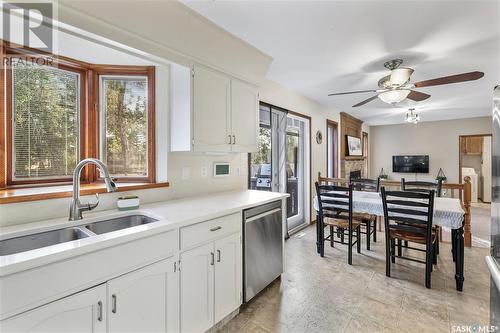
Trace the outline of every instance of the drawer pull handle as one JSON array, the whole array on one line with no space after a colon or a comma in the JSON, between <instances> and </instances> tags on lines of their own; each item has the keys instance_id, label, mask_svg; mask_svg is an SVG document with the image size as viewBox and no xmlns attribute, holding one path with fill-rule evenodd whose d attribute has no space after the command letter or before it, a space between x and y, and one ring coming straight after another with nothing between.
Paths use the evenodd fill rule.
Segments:
<instances>
[{"instance_id":1,"label":"drawer pull handle","mask_svg":"<svg viewBox=\"0 0 500 333\"><path fill-rule=\"evenodd\" d=\"M116 313L117 311L117 298L115 294L113 294L112 297L112 313Z\"/></svg>"},{"instance_id":2,"label":"drawer pull handle","mask_svg":"<svg viewBox=\"0 0 500 333\"><path fill-rule=\"evenodd\" d=\"M211 232L216 231L222 229L222 227L220 226L216 226L218 227L211 228L210 231L213 231Z\"/></svg>"},{"instance_id":3,"label":"drawer pull handle","mask_svg":"<svg viewBox=\"0 0 500 333\"><path fill-rule=\"evenodd\" d=\"M219 250L217 250L217 262L221 262L221 251Z\"/></svg>"},{"instance_id":4,"label":"drawer pull handle","mask_svg":"<svg viewBox=\"0 0 500 333\"><path fill-rule=\"evenodd\" d=\"M98 301L97 305L98 307L98 318L97 316L98 321L102 322L103 318L103 310L102 301Z\"/></svg>"},{"instance_id":5,"label":"drawer pull handle","mask_svg":"<svg viewBox=\"0 0 500 333\"><path fill-rule=\"evenodd\" d=\"M214 254L215 253L211 252L211 260L210 265L214 265Z\"/></svg>"}]
</instances>

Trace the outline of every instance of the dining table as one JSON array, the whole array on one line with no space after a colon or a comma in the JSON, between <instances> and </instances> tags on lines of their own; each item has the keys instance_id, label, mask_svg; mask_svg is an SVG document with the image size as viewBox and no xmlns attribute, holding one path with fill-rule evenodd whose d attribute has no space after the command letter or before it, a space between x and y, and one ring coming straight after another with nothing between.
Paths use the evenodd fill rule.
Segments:
<instances>
[{"instance_id":1,"label":"dining table","mask_svg":"<svg viewBox=\"0 0 500 333\"><path fill-rule=\"evenodd\" d=\"M465 212L462 206L460 199L456 198L440 197L435 197L434 201L433 224L434 225L451 229L452 240L451 244L452 248L453 259L455 263L455 274L456 288L459 292L463 290L464 274L464 217ZM359 191L353 190L352 194L353 208L353 212L358 213L366 213L378 216L384 216L382 198L380 192ZM317 196L314 196L313 205L316 211L318 211L318 203ZM317 245L318 251L320 243L318 239ZM316 222L317 228L319 228L319 224Z\"/></svg>"}]
</instances>

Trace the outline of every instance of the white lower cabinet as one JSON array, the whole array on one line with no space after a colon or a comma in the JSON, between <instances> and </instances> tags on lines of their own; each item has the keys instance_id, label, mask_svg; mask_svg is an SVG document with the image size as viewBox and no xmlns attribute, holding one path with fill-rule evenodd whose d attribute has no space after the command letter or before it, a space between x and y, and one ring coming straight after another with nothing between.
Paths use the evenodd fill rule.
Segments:
<instances>
[{"instance_id":1,"label":"white lower cabinet","mask_svg":"<svg viewBox=\"0 0 500 333\"><path fill-rule=\"evenodd\" d=\"M215 290L214 294L215 300L215 324L223 319L241 305L242 297L242 262L241 243L240 232L216 241L215 242L215 253L216 257L215 266Z\"/></svg>"},{"instance_id":2,"label":"white lower cabinet","mask_svg":"<svg viewBox=\"0 0 500 333\"><path fill-rule=\"evenodd\" d=\"M1 333L14 332L136 332L178 332L178 277L176 266L172 257L131 272L110 280L106 283L61 299L0 322L0 329Z\"/></svg>"},{"instance_id":3,"label":"white lower cabinet","mask_svg":"<svg viewBox=\"0 0 500 333\"><path fill-rule=\"evenodd\" d=\"M108 332L158 332L177 331L177 306L169 306L168 299L177 298L175 292L177 288L173 259L167 259L108 281L107 286L107 300Z\"/></svg>"},{"instance_id":4,"label":"white lower cabinet","mask_svg":"<svg viewBox=\"0 0 500 333\"><path fill-rule=\"evenodd\" d=\"M0 331L5 333L10 332L87 332L106 332L106 285L104 284L67 297L5 320L0 323Z\"/></svg>"},{"instance_id":5,"label":"white lower cabinet","mask_svg":"<svg viewBox=\"0 0 500 333\"><path fill-rule=\"evenodd\" d=\"M239 232L184 252L180 256L181 267L180 274L180 305L181 317L180 328L182 332L205 332L219 321L239 307L241 303L242 273L241 236Z\"/></svg>"}]
</instances>

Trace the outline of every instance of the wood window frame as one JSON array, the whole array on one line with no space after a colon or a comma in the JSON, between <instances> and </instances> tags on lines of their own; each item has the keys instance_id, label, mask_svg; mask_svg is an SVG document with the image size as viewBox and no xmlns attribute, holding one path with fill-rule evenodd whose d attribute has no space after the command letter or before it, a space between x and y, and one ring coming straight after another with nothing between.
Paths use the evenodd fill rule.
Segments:
<instances>
[{"instance_id":1,"label":"wood window frame","mask_svg":"<svg viewBox=\"0 0 500 333\"><path fill-rule=\"evenodd\" d=\"M2 58L2 64L0 72L0 99L3 106L0 110L0 158L0 191L11 188L24 187L41 187L62 185L66 183L71 183L72 177L23 180L13 180L12 150L13 136L12 119L13 115L12 104L12 70L8 66L4 66L5 60L10 57L31 59L35 58L50 57L53 67L63 69L80 74L80 112L78 116L79 122L79 160L90 157L99 158L99 76L105 74L119 75L135 75L148 76L148 177L116 177L116 181L122 183L156 183L155 134L155 66L96 65L73 59L44 52L4 41L0 39L0 54ZM90 184L102 182L99 178L95 166L89 165L82 171L81 182L85 184Z\"/></svg>"},{"instance_id":2,"label":"wood window frame","mask_svg":"<svg viewBox=\"0 0 500 333\"><path fill-rule=\"evenodd\" d=\"M148 100L147 111L148 131L147 135L148 139L147 150L148 154L147 158L148 162L148 175L145 177L112 177L119 182L143 182L154 183L156 178L155 157L155 76L155 70L154 66L126 66L104 65L94 65L93 68L94 75L93 76L95 90L93 94L94 116L93 122L96 126L93 130L92 136L94 140L93 144L96 158L100 158L100 131L101 127L100 120L100 113L101 107L99 103L101 90L100 81L100 77L108 75L123 76L136 76L147 77L148 87ZM94 172L94 181L100 180L97 172Z\"/></svg>"},{"instance_id":3,"label":"wood window frame","mask_svg":"<svg viewBox=\"0 0 500 333\"><path fill-rule=\"evenodd\" d=\"M332 178L337 178L339 174L339 140L338 133L339 129L338 122L328 119L326 121L326 131L325 135L326 147L326 172L328 177L330 163L333 163L332 166L333 173ZM333 147L330 147L328 139L328 132L331 127L332 130L333 140ZM328 158L328 155L331 149L333 149L332 154L333 159L331 162Z\"/></svg>"}]
</instances>

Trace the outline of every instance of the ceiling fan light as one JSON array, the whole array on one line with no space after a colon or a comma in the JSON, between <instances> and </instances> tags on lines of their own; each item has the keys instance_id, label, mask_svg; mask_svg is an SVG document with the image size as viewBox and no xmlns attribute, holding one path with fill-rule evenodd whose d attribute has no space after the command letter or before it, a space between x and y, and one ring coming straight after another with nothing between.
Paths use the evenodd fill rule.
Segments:
<instances>
[{"instance_id":1,"label":"ceiling fan light","mask_svg":"<svg viewBox=\"0 0 500 333\"><path fill-rule=\"evenodd\" d=\"M390 82L392 86L398 86L398 87L406 83L409 79L414 70L410 68L397 68L391 71L390 79Z\"/></svg>"},{"instance_id":2,"label":"ceiling fan light","mask_svg":"<svg viewBox=\"0 0 500 333\"><path fill-rule=\"evenodd\" d=\"M400 90L391 90L384 92L380 93L378 96L382 101L389 104L393 104L398 103L402 101L407 98L407 97L410 93L410 90L404 89Z\"/></svg>"}]
</instances>

